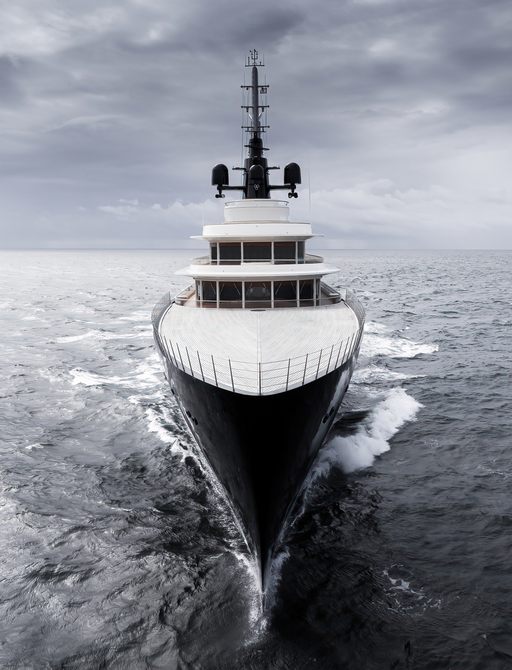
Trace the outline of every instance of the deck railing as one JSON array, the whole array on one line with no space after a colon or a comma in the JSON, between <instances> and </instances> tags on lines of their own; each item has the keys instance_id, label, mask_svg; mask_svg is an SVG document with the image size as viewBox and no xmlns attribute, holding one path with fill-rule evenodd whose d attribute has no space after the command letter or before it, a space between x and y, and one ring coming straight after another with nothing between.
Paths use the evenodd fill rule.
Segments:
<instances>
[{"instance_id":1,"label":"deck railing","mask_svg":"<svg viewBox=\"0 0 512 670\"><path fill-rule=\"evenodd\" d=\"M161 333L159 339L166 354L176 367L195 378L227 390L250 395L258 395L284 392L301 386L317 379L340 367L352 357L359 345L362 331L358 330L352 336L342 339L331 346L296 357L268 362L246 362L230 359L226 359L200 352L172 341Z\"/></svg>"},{"instance_id":2,"label":"deck railing","mask_svg":"<svg viewBox=\"0 0 512 670\"><path fill-rule=\"evenodd\" d=\"M305 264L324 263L324 258L317 255L307 253L299 259L293 258L289 259L273 258L268 258L256 259L244 258L243 264L249 264L258 263L279 265L286 264ZM220 259L212 260L209 255L193 258L191 265L211 265L215 266L220 265L241 265L242 261L241 258L225 259Z\"/></svg>"},{"instance_id":3,"label":"deck railing","mask_svg":"<svg viewBox=\"0 0 512 670\"><path fill-rule=\"evenodd\" d=\"M174 302L169 293L165 294L152 310L152 319L155 337L161 349L177 368L198 379L224 389L250 395L258 395L284 392L311 382L333 371L350 360L359 347L364 325L364 308L352 292L347 291L344 300L355 313L360 327L350 337L342 338L330 346L299 356L267 362L245 362L211 355L173 342L160 331L159 324L166 311Z\"/></svg>"},{"instance_id":4,"label":"deck railing","mask_svg":"<svg viewBox=\"0 0 512 670\"><path fill-rule=\"evenodd\" d=\"M156 329L160 320L164 312L174 301L171 296L170 292L166 292L155 305L152 310L151 316L152 324Z\"/></svg>"},{"instance_id":5,"label":"deck railing","mask_svg":"<svg viewBox=\"0 0 512 670\"><path fill-rule=\"evenodd\" d=\"M353 291L346 289L345 294L344 301L355 313L359 323L360 328L363 329L365 321L365 310L362 304Z\"/></svg>"},{"instance_id":6,"label":"deck railing","mask_svg":"<svg viewBox=\"0 0 512 670\"><path fill-rule=\"evenodd\" d=\"M171 307L175 300L171 296L170 292L166 292L154 306L151 315L154 337L158 345L163 352L165 350L165 346L159 332L159 325L162 318L167 309Z\"/></svg>"},{"instance_id":7,"label":"deck railing","mask_svg":"<svg viewBox=\"0 0 512 670\"><path fill-rule=\"evenodd\" d=\"M195 289L192 284L178 294L175 299L176 304L189 307L224 308L270 309L271 308L308 307L322 306L339 303L344 299L344 291L341 292L333 288L322 282L320 298L315 299L311 298L279 299L274 298L273 302L270 298L256 300L247 298L244 302L241 297L235 300L220 299L217 304L216 300L200 300L196 297L194 300Z\"/></svg>"}]
</instances>

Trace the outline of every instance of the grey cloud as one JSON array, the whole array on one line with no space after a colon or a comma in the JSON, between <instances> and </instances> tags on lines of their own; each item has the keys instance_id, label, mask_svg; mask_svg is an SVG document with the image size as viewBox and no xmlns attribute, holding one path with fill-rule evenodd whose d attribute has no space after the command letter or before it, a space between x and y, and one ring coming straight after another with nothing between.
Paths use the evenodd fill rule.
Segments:
<instances>
[{"instance_id":1,"label":"grey cloud","mask_svg":"<svg viewBox=\"0 0 512 670\"><path fill-rule=\"evenodd\" d=\"M2 104L7 106L16 105L23 101L24 97L23 93L19 85L19 70L24 66L20 59L15 59L7 55L0 55L0 89L2 93Z\"/></svg>"},{"instance_id":2,"label":"grey cloud","mask_svg":"<svg viewBox=\"0 0 512 670\"><path fill-rule=\"evenodd\" d=\"M216 3L125 2L121 5L83 1L57 13L51 0L41 0L36 13L23 1L1 11L7 49L0 57L0 84L4 90L0 108L0 204L3 212L0 245L60 243L119 239L119 246L137 244L137 221L123 226L115 214L118 201L138 199L141 223L140 244L146 247L149 230L156 240L180 238L179 210L168 208L156 223L150 207L155 203L201 203L212 196L209 180L210 166L220 161L233 165L240 160L240 85L246 51L255 47L265 54L270 85L272 162L302 161L305 173L311 172L311 189L354 189L356 184L387 178L391 190L423 189L427 194L420 210L427 227L428 189L436 183L454 193L452 203L464 203L464 192L482 188L480 201L493 202L488 189L506 187L503 174L511 170L502 150L510 146L509 121L512 88L508 31L512 9L506 1L446 0L371 2L367 0L272 3L268 0L243 6L222 0ZM380 244L397 236L391 222L375 215L381 232L356 217L368 245ZM326 231L355 236L351 228L337 223L334 210L325 211ZM490 204L490 217L495 216L494 239L503 238L503 211ZM409 243L424 244L412 227ZM479 163L485 166L488 184L479 178ZM431 217L440 217L440 210L431 207ZM349 207L343 216L354 216Z\"/></svg>"}]
</instances>

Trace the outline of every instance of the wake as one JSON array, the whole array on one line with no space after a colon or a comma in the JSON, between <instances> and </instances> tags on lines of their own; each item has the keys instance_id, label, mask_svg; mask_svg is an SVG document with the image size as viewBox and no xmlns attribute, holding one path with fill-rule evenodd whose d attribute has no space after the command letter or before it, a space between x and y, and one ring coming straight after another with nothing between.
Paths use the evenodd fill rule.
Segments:
<instances>
[{"instance_id":1,"label":"wake","mask_svg":"<svg viewBox=\"0 0 512 670\"><path fill-rule=\"evenodd\" d=\"M313 479L327 474L332 465L339 465L346 474L371 466L376 457L390 450L390 440L401 428L405 423L415 420L418 410L423 406L399 386L388 391L385 396L362 420L353 434L346 436L335 435L321 450L313 469Z\"/></svg>"}]
</instances>

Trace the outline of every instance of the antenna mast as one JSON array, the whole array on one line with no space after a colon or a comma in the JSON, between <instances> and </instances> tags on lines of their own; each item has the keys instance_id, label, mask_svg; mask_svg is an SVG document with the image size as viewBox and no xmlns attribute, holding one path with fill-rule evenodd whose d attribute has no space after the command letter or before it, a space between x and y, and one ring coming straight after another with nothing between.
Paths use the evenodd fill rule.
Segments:
<instances>
[{"instance_id":1,"label":"antenna mast","mask_svg":"<svg viewBox=\"0 0 512 670\"><path fill-rule=\"evenodd\" d=\"M251 84L244 84L240 87L248 93L246 104L242 105L248 117L248 122L242 126L243 131L247 134L248 140L244 145L248 150L248 155L245 159L243 167L236 167L232 169L243 171L243 186L229 186L229 178L227 166L220 164L214 168L212 174L212 185L216 185L218 192L215 197L223 197L222 190L243 190L245 198L255 199L270 198L270 191L274 189L289 189L289 197L297 197L296 185L301 183L300 168L296 163L289 163L284 170L284 185L269 185L269 170L280 169L275 166L268 166L268 162L263 152L269 150L263 146L262 134L270 127L261 122L264 113L269 106L260 102L260 93L266 94L268 90L268 84L259 84L259 67L264 67L264 63L260 58L258 51L254 49L249 51L245 66L251 69Z\"/></svg>"},{"instance_id":2,"label":"antenna mast","mask_svg":"<svg viewBox=\"0 0 512 670\"><path fill-rule=\"evenodd\" d=\"M264 63L259 58L258 51L254 49L249 52L245 66L251 69L251 85L242 85L242 88L249 92L251 104L242 106L248 114L250 125L243 126L243 130L247 132L249 139L245 147L249 149L248 156L244 162L244 190L247 198L270 198L270 192L268 174L268 163L263 153L266 149L263 145L262 135L268 127L261 124L260 119L268 105L260 105L260 91L267 92L267 85L259 85L259 74L258 67L263 67Z\"/></svg>"}]
</instances>

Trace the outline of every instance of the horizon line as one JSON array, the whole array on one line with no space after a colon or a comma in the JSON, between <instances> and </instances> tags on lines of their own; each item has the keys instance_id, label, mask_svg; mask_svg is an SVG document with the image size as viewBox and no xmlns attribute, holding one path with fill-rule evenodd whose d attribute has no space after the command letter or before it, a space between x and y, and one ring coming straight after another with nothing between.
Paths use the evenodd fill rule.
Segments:
<instances>
[{"instance_id":1,"label":"horizon line","mask_svg":"<svg viewBox=\"0 0 512 670\"><path fill-rule=\"evenodd\" d=\"M49 247L0 247L0 252L5 251L152 251L156 252L165 251L205 251L205 247L163 247L159 248L149 247ZM421 251L512 251L512 247L500 248L492 247L352 247L314 247L318 251Z\"/></svg>"}]
</instances>

